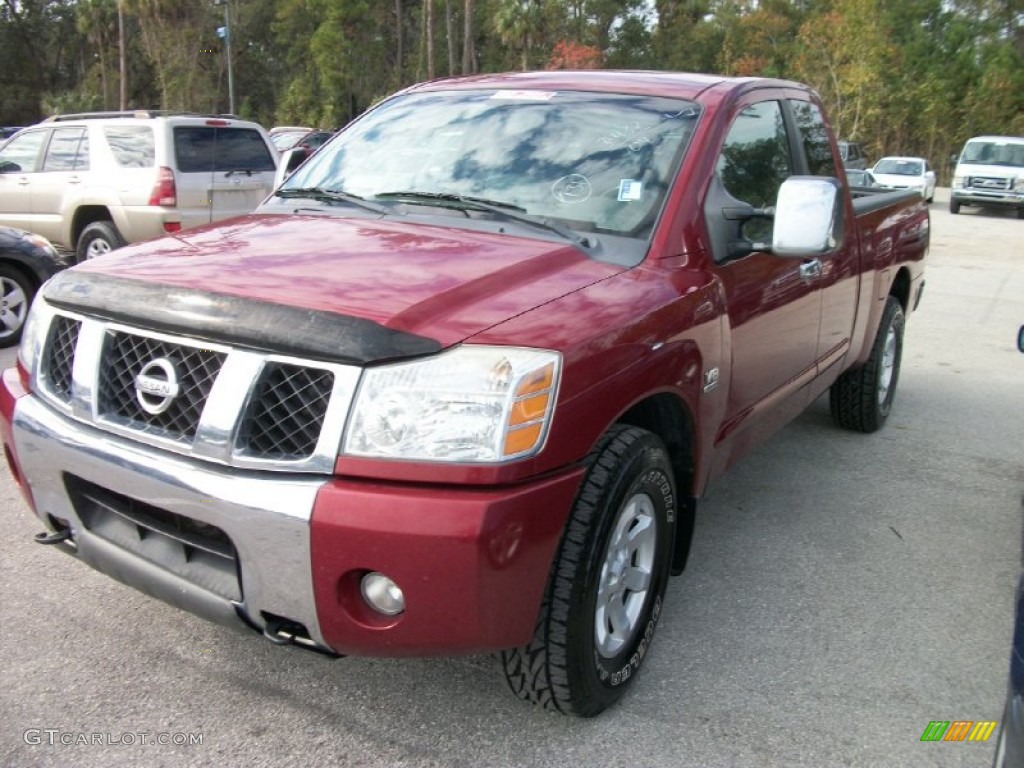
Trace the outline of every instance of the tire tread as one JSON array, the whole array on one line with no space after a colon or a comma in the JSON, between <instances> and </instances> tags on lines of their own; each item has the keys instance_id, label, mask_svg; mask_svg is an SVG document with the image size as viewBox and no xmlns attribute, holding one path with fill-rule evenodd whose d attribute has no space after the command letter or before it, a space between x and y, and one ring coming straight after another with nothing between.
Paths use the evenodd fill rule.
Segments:
<instances>
[{"instance_id":1,"label":"tire tread","mask_svg":"<svg viewBox=\"0 0 1024 768\"><path fill-rule=\"evenodd\" d=\"M616 425L605 434L588 455L586 463L590 468L578 496L559 547L559 554L555 559L545 592L534 637L526 646L501 652L500 659L507 683L516 696L535 705L565 714L588 717L598 713L602 709L582 709L574 699L569 683L568 654L569 616L573 585L584 555L589 531L597 512L603 490L612 479L619 462L633 444L650 434L644 430L626 425Z\"/></svg>"}]
</instances>

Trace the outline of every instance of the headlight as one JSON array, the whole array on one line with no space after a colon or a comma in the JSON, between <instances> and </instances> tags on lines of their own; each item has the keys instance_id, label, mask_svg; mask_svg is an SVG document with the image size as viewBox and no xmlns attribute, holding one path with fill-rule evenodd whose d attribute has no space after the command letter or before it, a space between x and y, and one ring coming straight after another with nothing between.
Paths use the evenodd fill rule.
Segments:
<instances>
[{"instance_id":1,"label":"headlight","mask_svg":"<svg viewBox=\"0 0 1024 768\"><path fill-rule=\"evenodd\" d=\"M26 232L22 235L22 239L30 243L37 248L43 251L50 256L54 256L57 254L56 250L49 240L42 236L30 232Z\"/></svg>"},{"instance_id":2,"label":"headlight","mask_svg":"<svg viewBox=\"0 0 1024 768\"><path fill-rule=\"evenodd\" d=\"M28 313L23 327L21 340L18 352L18 359L22 366L29 372L30 376L34 374L36 365L39 358L46 331L49 325L48 320L51 313L41 295L42 291L40 290L33 301Z\"/></svg>"},{"instance_id":3,"label":"headlight","mask_svg":"<svg viewBox=\"0 0 1024 768\"><path fill-rule=\"evenodd\" d=\"M965 184L965 176L954 175L952 182L952 188L963 188Z\"/></svg>"},{"instance_id":4,"label":"headlight","mask_svg":"<svg viewBox=\"0 0 1024 768\"><path fill-rule=\"evenodd\" d=\"M556 352L532 349L465 345L432 358L369 369L363 373L343 445L345 455L443 462L496 462L533 455L542 447L552 418L560 374L561 356Z\"/></svg>"}]
</instances>

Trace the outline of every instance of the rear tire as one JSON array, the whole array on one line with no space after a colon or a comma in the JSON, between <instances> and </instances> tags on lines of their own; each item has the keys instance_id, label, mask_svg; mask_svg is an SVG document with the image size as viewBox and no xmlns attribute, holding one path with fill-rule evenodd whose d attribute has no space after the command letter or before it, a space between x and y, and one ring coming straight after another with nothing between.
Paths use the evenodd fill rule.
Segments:
<instances>
[{"instance_id":1,"label":"rear tire","mask_svg":"<svg viewBox=\"0 0 1024 768\"><path fill-rule=\"evenodd\" d=\"M552 710L583 717L594 716L621 698L644 660L661 614L671 561L676 514L676 499L672 469L667 452L658 437L640 428L618 425L605 435L588 457L589 469L578 494L553 563L533 640L526 646L500 654L505 677L513 692L523 699Z\"/></svg>"},{"instance_id":2,"label":"rear tire","mask_svg":"<svg viewBox=\"0 0 1024 768\"><path fill-rule=\"evenodd\" d=\"M886 301L878 331L868 360L862 367L843 373L830 389L830 406L834 421L843 428L869 433L876 431L883 426L889 415L896 393L902 354L905 319L902 307L896 298L889 296Z\"/></svg>"},{"instance_id":3,"label":"rear tire","mask_svg":"<svg viewBox=\"0 0 1024 768\"><path fill-rule=\"evenodd\" d=\"M77 261L80 263L89 259L106 254L113 250L121 247L125 244L113 223L109 221L96 221L86 226L79 237L76 249Z\"/></svg>"}]
</instances>

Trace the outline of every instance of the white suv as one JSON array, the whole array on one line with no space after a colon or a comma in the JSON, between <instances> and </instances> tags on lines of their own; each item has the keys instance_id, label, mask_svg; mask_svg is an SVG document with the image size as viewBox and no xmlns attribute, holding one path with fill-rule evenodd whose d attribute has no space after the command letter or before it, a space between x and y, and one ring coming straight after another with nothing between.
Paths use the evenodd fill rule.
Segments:
<instances>
[{"instance_id":1,"label":"white suv","mask_svg":"<svg viewBox=\"0 0 1024 768\"><path fill-rule=\"evenodd\" d=\"M80 261L129 243L251 212L272 190L279 154L263 128L258 124L227 117L138 111L55 116L17 133L0 150L0 224L26 229L44 236L59 247L75 251Z\"/></svg>"}]
</instances>

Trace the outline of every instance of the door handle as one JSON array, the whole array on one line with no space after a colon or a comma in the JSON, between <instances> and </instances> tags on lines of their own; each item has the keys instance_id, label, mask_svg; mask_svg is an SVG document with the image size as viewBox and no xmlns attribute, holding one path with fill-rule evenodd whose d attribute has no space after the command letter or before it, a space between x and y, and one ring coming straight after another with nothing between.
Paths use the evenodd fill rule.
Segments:
<instances>
[{"instance_id":1,"label":"door handle","mask_svg":"<svg viewBox=\"0 0 1024 768\"><path fill-rule=\"evenodd\" d=\"M822 265L820 260L815 258L801 263L799 271L800 273L800 277L805 280L820 276L822 272Z\"/></svg>"}]
</instances>

